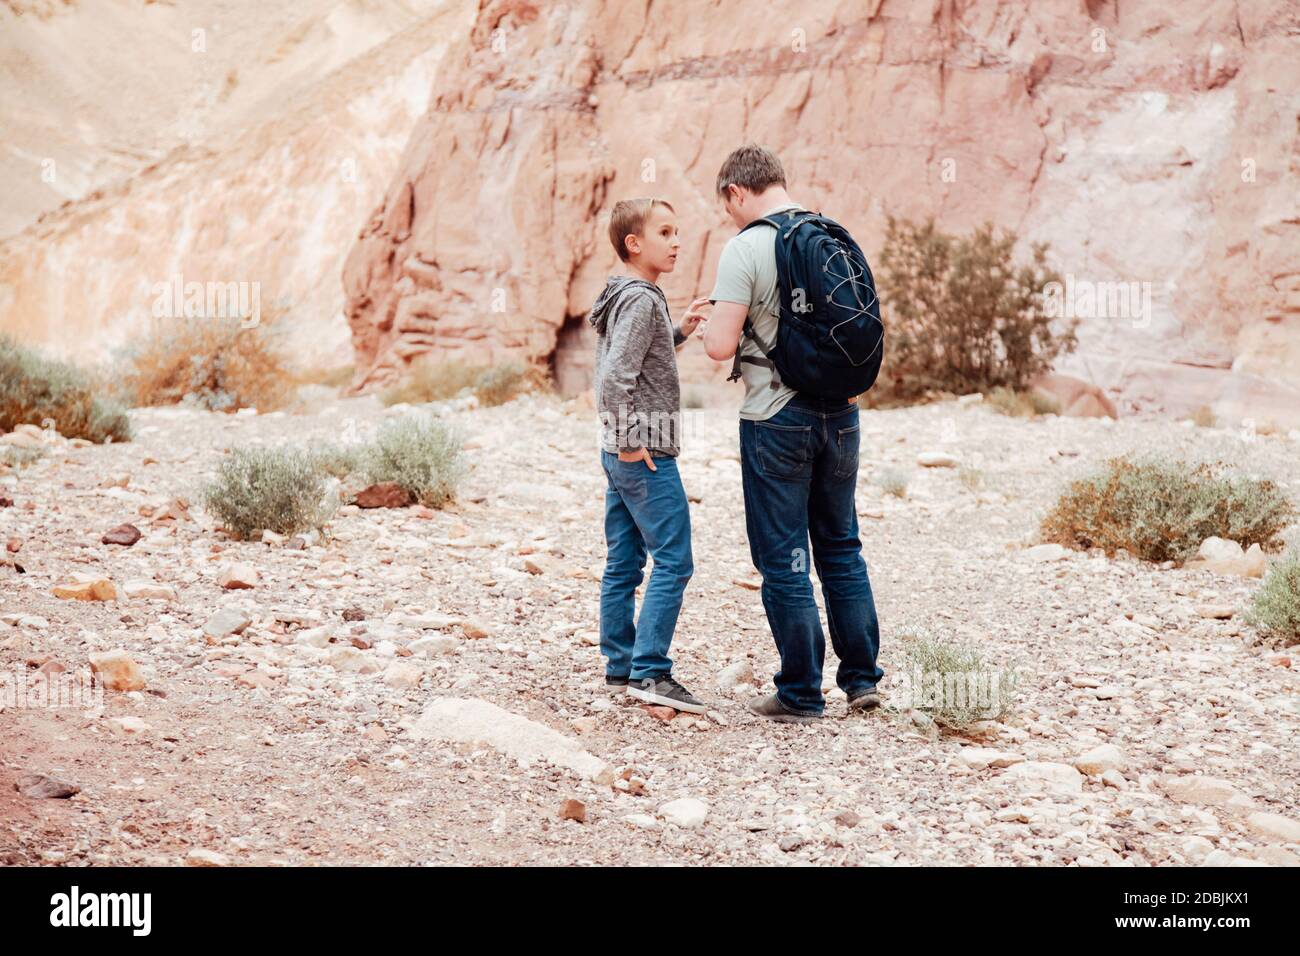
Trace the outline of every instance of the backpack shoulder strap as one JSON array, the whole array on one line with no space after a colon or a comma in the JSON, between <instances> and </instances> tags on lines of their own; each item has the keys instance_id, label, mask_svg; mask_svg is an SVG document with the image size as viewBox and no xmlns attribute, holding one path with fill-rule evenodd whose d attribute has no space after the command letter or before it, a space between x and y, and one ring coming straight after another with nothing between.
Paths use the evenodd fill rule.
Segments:
<instances>
[{"instance_id":1,"label":"backpack shoulder strap","mask_svg":"<svg viewBox=\"0 0 1300 956\"><path fill-rule=\"evenodd\" d=\"M727 380L729 382L735 381L741 377L741 364L744 363L757 365L769 368L775 373L775 364L769 356L772 349L765 345L758 336L750 320L746 318L742 330L742 334L753 342L763 354L762 357L754 356L742 356L740 344L738 344L733 360L732 370Z\"/></svg>"}]
</instances>

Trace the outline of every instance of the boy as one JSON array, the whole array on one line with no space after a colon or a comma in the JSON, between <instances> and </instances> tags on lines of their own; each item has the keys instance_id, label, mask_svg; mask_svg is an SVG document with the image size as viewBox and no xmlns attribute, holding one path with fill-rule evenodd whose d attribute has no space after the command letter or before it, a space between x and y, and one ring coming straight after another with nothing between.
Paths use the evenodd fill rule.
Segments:
<instances>
[{"instance_id":1,"label":"boy","mask_svg":"<svg viewBox=\"0 0 1300 956\"><path fill-rule=\"evenodd\" d=\"M598 335L595 376L596 401L602 424L602 465L607 478L605 527L607 560L601 586L600 645L606 660L606 686L644 701L702 714L706 707L673 678L668 653L687 583L693 572L689 509L676 464L680 424L680 390L674 349L685 342L703 319L697 309L707 300L696 300L678 328L672 326L666 298L656 283L661 274L673 271L679 248L675 211L665 200L648 198L619 201L612 210L609 236L629 275L611 277L588 316ZM655 559L639 617L634 624L635 592L642 581L647 552Z\"/></svg>"}]
</instances>

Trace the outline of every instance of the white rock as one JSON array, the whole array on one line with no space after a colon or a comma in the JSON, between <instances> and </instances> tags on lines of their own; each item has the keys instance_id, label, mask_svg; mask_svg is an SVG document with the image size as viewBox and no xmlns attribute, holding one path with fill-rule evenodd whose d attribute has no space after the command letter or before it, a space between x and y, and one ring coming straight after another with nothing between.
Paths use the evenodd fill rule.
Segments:
<instances>
[{"instance_id":1,"label":"white rock","mask_svg":"<svg viewBox=\"0 0 1300 956\"><path fill-rule=\"evenodd\" d=\"M1161 782L1162 788L1174 799L1184 803L1223 806L1249 806L1252 802L1232 784L1226 780L1210 776L1167 776Z\"/></svg>"},{"instance_id":2,"label":"white rock","mask_svg":"<svg viewBox=\"0 0 1300 956\"><path fill-rule=\"evenodd\" d=\"M1211 536L1203 541L1198 550L1197 556L1208 561L1230 560L1243 557L1244 553L1242 547L1238 542Z\"/></svg>"},{"instance_id":3,"label":"white rock","mask_svg":"<svg viewBox=\"0 0 1300 956\"><path fill-rule=\"evenodd\" d=\"M1077 793L1082 791L1084 778L1074 767L1062 763L1039 761L1027 761L1012 766L1004 772L1005 777L1037 784L1044 784L1050 789L1063 792Z\"/></svg>"},{"instance_id":4,"label":"white rock","mask_svg":"<svg viewBox=\"0 0 1300 956\"><path fill-rule=\"evenodd\" d=\"M150 599L172 601L178 601L177 591L170 586L146 579L134 579L126 581L123 585L124 596L129 599Z\"/></svg>"},{"instance_id":5,"label":"white rock","mask_svg":"<svg viewBox=\"0 0 1300 956\"><path fill-rule=\"evenodd\" d=\"M138 716L125 716L118 718L112 718L110 722L113 724L115 729L123 733L130 734L145 734L152 730L152 726Z\"/></svg>"},{"instance_id":6,"label":"white rock","mask_svg":"<svg viewBox=\"0 0 1300 956\"><path fill-rule=\"evenodd\" d=\"M383 681L387 686L397 688L413 688L418 686L424 677L424 672L419 666L413 663L402 661L393 661L384 672Z\"/></svg>"},{"instance_id":7,"label":"white rock","mask_svg":"<svg viewBox=\"0 0 1300 956\"><path fill-rule=\"evenodd\" d=\"M204 867L223 867L229 865L229 859L225 855L215 851L199 848L194 848L187 854L186 861L187 866Z\"/></svg>"},{"instance_id":8,"label":"white rock","mask_svg":"<svg viewBox=\"0 0 1300 956\"><path fill-rule=\"evenodd\" d=\"M487 701L476 698L445 697L432 701L412 725L410 733L413 738L473 743L492 747L512 757L523 767L545 761L593 779L605 769L605 763L585 750L574 740L545 725L513 713Z\"/></svg>"},{"instance_id":9,"label":"white rock","mask_svg":"<svg viewBox=\"0 0 1300 956\"><path fill-rule=\"evenodd\" d=\"M327 655L327 662L337 670L348 673L363 674L377 673L381 666L377 659L350 645L333 647Z\"/></svg>"},{"instance_id":10,"label":"white rock","mask_svg":"<svg viewBox=\"0 0 1300 956\"><path fill-rule=\"evenodd\" d=\"M754 676L752 664L747 660L741 660L727 666L718 674L718 688L724 692L735 689L739 685L752 683Z\"/></svg>"},{"instance_id":11,"label":"white rock","mask_svg":"<svg viewBox=\"0 0 1300 956\"><path fill-rule=\"evenodd\" d=\"M1098 776L1110 770L1121 771L1127 767L1127 760L1123 752L1116 746L1112 744L1103 744L1088 751L1075 759L1074 766L1081 773Z\"/></svg>"},{"instance_id":12,"label":"white rock","mask_svg":"<svg viewBox=\"0 0 1300 956\"><path fill-rule=\"evenodd\" d=\"M240 562L235 562L221 567L218 572L217 582L220 587L229 590L254 588L259 583L260 575L256 568L249 564Z\"/></svg>"},{"instance_id":13,"label":"white rock","mask_svg":"<svg viewBox=\"0 0 1300 956\"><path fill-rule=\"evenodd\" d=\"M641 813L634 813L628 815L623 818L626 823L636 828L653 830L661 827L659 820L649 814Z\"/></svg>"},{"instance_id":14,"label":"white rock","mask_svg":"<svg viewBox=\"0 0 1300 956\"><path fill-rule=\"evenodd\" d=\"M708 805L699 799L691 798L682 798L663 804L659 809L659 813L667 822L683 828L692 828L701 825L708 815L709 809Z\"/></svg>"},{"instance_id":15,"label":"white rock","mask_svg":"<svg viewBox=\"0 0 1300 956\"><path fill-rule=\"evenodd\" d=\"M457 650L460 643L459 639L449 636L430 636L416 639L408 645L408 649L415 655L428 658L453 653Z\"/></svg>"},{"instance_id":16,"label":"white rock","mask_svg":"<svg viewBox=\"0 0 1300 956\"><path fill-rule=\"evenodd\" d=\"M1023 756L991 748L971 747L964 747L958 754L958 759L969 768L976 770L981 770L989 767L1004 768L1012 766L1025 760Z\"/></svg>"},{"instance_id":17,"label":"white rock","mask_svg":"<svg viewBox=\"0 0 1300 956\"><path fill-rule=\"evenodd\" d=\"M251 618L242 610L235 608L224 608L208 619L203 626L203 633L212 638L217 639L242 632L251 622Z\"/></svg>"},{"instance_id":18,"label":"white rock","mask_svg":"<svg viewBox=\"0 0 1300 956\"><path fill-rule=\"evenodd\" d=\"M1292 819L1281 814L1269 812L1256 812L1250 814L1246 819L1247 824L1256 832L1266 837L1285 843L1300 844L1300 822Z\"/></svg>"},{"instance_id":19,"label":"white rock","mask_svg":"<svg viewBox=\"0 0 1300 956\"><path fill-rule=\"evenodd\" d=\"M1029 560L1040 562L1049 562L1061 560L1070 555L1070 550L1059 544L1053 543L1046 543L1027 548L1024 553Z\"/></svg>"},{"instance_id":20,"label":"white rock","mask_svg":"<svg viewBox=\"0 0 1300 956\"><path fill-rule=\"evenodd\" d=\"M298 632L294 636L295 643L318 648L324 648L330 645L333 629L332 625L326 625L304 629Z\"/></svg>"},{"instance_id":21,"label":"white rock","mask_svg":"<svg viewBox=\"0 0 1300 956\"><path fill-rule=\"evenodd\" d=\"M918 454L917 463L924 467L957 467L960 463L960 459L956 456L945 452L931 451Z\"/></svg>"}]
</instances>

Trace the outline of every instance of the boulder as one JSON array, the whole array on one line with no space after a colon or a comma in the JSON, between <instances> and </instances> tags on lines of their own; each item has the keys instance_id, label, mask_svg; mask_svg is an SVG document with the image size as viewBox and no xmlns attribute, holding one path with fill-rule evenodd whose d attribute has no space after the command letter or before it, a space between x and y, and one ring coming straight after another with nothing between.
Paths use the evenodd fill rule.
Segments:
<instances>
[{"instance_id":1,"label":"boulder","mask_svg":"<svg viewBox=\"0 0 1300 956\"><path fill-rule=\"evenodd\" d=\"M412 504L414 499L410 492L395 482L388 481L373 484L358 492L354 500L355 505L365 509L386 508L404 508Z\"/></svg>"},{"instance_id":2,"label":"boulder","mask_svg":"<svg viewBox=\"0 0 1300 956\"><path fill-rule=\"evenodd\" d=\"M122 692L143 690L147 684L139 667L124 649L117 649L106 652L93 653L88 657L93 672L98 676L98 680L105 689Z\"/></svg>"},{"instance_id":3,"label":"boulder","mask_svg":"<svg viewBox=\"0 0 1300 956\"><path fill-rule=\"evenodd\" d=\"M96 574L74 573L69 580L55 586L52 590L53 595L61 599L87 601L116 601L117 597L115 586L111 579Z\"/></svg>"}]
</instances>

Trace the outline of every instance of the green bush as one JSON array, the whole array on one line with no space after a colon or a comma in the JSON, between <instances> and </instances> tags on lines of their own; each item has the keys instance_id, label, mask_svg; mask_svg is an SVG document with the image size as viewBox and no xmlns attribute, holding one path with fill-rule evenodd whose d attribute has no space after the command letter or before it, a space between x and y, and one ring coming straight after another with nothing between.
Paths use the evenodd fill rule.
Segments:
<instances>
[{"instance_id":1,"label":"green bush","mask_svg":"<svg viewBox=\"0 0 1300 956\"><path fill-rule=\"evenodd\" d=\"M1275 544L1278 533L1288 525L1295 511L1274 482L1228 474L1222 464L1193 464L1156 457L1139 460L1118 457L1107 462L1104 470L1071 484L1041 524L1043 540L1081 549L1101 547L1110 555L1121 549L1151 562L1183 561L1193 556L1204 539L1214 536L1239 542L1244 547L1257 543L1267 549Z\"/></svg>"},{"instance_id":2,"label":"green bush","mask_svg":"<svg viewBox=\"0 0 1300 956\"><path fill-rule=\"evenodd\" d=\"M504 404L530 390L534 384L531 373L521 362L511 360L486 370L481 376L475 385L475 392L482 406L489 407Z\"/></svg>"},{"instance_id":3,"label":"green bush","mask_svg":"<svg viewBox=\"0 0 1300 956\"><path fill-rule=\"evenodd\" d=\"M368 446L364 454L364 471L371 482L394 482L404 488L420 503L431 508L441 507L453 498L463 473L460 441L449 428L437 421L410 416L384 424L372 446Z\"/></svg>"},{"instance_id":4,"label":"green bush","mask_svg":"<svg viewBox=\"0 0 1300 956\"><path fill-rule=\"evenodd\" d=\"M1288 644L1300 643L1300 550L1274 565L1253 598L1245 619L1248 624L1255 627L1268 636L1278 638Z\"/></svg>"},{"instance_id":5,"label":"green bush","mask_svg":"<svg viewBox=\"0 0 1300 956\"><path fill-rule=\"evenodd\" d=\"M131 428L125 409L121 405L102 396L94 381L87 375L69 364L44 358L33 351L19 346L7 337L0 337L0 433L12 431L19 424L43 425L46 420L52 420L58 432L68 438L82 438L98 443L130 440Z\"/></svg>"},{"instance_id":6,"label":"green bush","mask_svg":"<svg viewBox=\"0 0 1300 956\"><path fill-rule=\"evenodd\" d=\"M250 538L264 530L287 534L323 527L338 505L330 494L328 478L318 462L308 453L295 450L250 447L235 449L221 461L214 479L203 486L201 496L205 507L219 518L226 531L237 538Z\"/></svg>"},{"instance_id":7,"label":"green bush","mask_svg":"<svg viewBox=\"0 0 1300 956\"><path fill-rule=\"evenodd\" d=\"M1048 283L1061 281L1060 276L1046 265L1047 245L1032 245L1029 264L1016 265L1012 258L1017 237L1010 232L998 237L989 223L966 236L953 236L940 231L932 219L922 226L890 217L881 258L881 297L886 313L886 350L879 383L867 396L873 404L912 400L936 393L988 392L1000 386L1021 390L1037 375L1050 369L1057 357L1075 349L1077 321L1057 323L1049 315L1043 292Z\"/></svg>"},{"instance_id":8,"label":"green bush","mask_svg":"<svg viewBox=\"0 0 1300 956\"><path fill-rule=\"evenodd\" d=\"M886 494L901 498L906 498L909 476L906 472L896 469L887 469L876 477L876 483L882 490Z\"/></svg>"},{"instance_id":9,"label":"green bush","mask_svg":"<svg viewBox=\"0 0 1300 956\"><path fill-rule=\"evenodd\" d=\"M328 475L336 478L343 479L363 469L366 453L365 446L349 445L339 445L327 443L310 449L307 453L315 464Z\"/></svg>"},{"instance_id":10,"label":"green bush","mask_svg":"<svg viewBox=\"0 0 1300 956\"><path fill-rule=\"evenodd\" d=\"M937 638L923 632L904 632L899 634L907 664L906 676L911 692L910 706L930 716L937 724L959 731L981 721L1002 719L1012 710L1018 680L1015 669L997 667L985 661L981 652L971 644Z\"/></svg>"}]
</instances>

